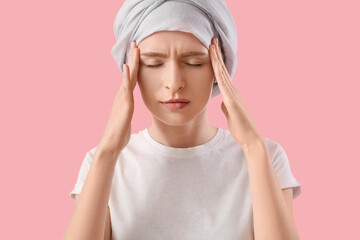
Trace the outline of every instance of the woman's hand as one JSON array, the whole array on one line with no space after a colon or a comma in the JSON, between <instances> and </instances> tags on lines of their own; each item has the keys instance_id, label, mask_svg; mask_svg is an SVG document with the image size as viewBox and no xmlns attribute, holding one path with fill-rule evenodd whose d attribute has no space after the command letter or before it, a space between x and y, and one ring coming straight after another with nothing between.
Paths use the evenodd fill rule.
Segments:
<instances>
[{"instance_id":1,"label":"woman's hand","mask_svg":"<svg viewBox=\"0 0 360 240\"><path fill-rule=\"evenodd\" d=\"M239 92L233 84L230 77L222 58L220 47L218 43L216 38L214 37L210 46L210 56L212 64L213 69L222 95L223 101L221 104L221 108L227 119L230 131L234 138L239 142L241 146L250 146L253 142L264 141L263 137L257 128L246 107Z\"/></svg>"},{"instance_id":2,"label":"woman's hand","mask_svg":"<svg viewBox=\"0 0 360 240\"><path fill-rule=\"evenodd\" d=\"M99 148L105 150L110 151L116 154L119 154L123 148L127 145L130 139L131 133L131 120L133 115L134 109L134 101L133 92L136 85L138 79L139 57L140 50L137 47L135 41L132 40L129 52L129 61L130 67L127 63L123 65L124 72L123 73L123 81L121 86L115 97L109 120L107 124L102 138L99 144Z\"/></svg>"}]
</instances>

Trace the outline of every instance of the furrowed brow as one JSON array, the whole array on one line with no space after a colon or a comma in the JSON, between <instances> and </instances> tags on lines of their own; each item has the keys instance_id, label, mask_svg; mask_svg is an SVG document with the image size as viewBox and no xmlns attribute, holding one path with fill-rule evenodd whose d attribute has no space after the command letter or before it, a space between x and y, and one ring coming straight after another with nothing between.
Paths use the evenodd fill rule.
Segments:
<instances>
[{"instance_id":1,"label":"furrowed brow","mask_svg":"<svg viewBox=\"0 0 360 240\"><path fill-rule=\"evenodd\" d=\"M181 56L182 58L194 56L199 56L204 57L208 55L208 54L204 52L191 51L181 54ZM166 58L167 56L167 55L162 53L156 52L145 52L140 54L142 55L140 56L147 57L157 57Z\"/></svg>"}]
</instances>

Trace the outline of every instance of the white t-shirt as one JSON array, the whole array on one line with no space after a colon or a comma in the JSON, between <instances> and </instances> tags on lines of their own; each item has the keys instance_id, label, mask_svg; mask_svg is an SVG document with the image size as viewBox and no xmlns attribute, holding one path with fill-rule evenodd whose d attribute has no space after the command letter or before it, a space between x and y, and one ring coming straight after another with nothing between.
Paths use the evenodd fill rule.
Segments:
<instances>
[{"instance_id":1,"label":"white t-shirt","mask_svg":"<svg viewBox=\"0 0 360 240\"><path fill-rule=\"evenodd\" d=\"M230 240L235 239L248 240L254 240L251 193L249 183L247 163L240 144L233 138L229 130L219 128L216 134L211 140L204 144L188 148L174 148L159 143L151 137L146 128L138 133L132 134L128 144L119 155L114 171L109 202L112 231L112 239L119 240L170 240L194 240ZM280 145L274 141L265 138L269 154L282 189L293 187L293 199L301 193L301 187L292 174L286 153ZM73 190L70 194L71 198L76 194L80 194L92 161L96 147L87 152L80 169L77 181Z\"/></svg>"}]
</instances>

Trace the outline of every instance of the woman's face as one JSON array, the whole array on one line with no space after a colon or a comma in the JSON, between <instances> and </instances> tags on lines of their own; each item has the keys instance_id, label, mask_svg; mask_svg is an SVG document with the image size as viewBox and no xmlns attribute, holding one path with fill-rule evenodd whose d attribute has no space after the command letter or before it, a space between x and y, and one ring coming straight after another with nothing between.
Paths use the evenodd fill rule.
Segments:
<instances>
[{"instance_id":1,"label":"woman's face","mask_svg":"<svg viewBox=\"0 0 360 240\"><path fill-rule=\"evenodd\" d=\"M142 97L145 104L154 117L168 125L181 125L192 120L197 117L202 113L204 114L208 102L211 98L211 94L214 77L214 73L212 67L208 50L199 39L192 34L178 31L161 31L153 34L142 40L138 45L140 52L140 57L138 77L138 82ZM188 99L190 102L184 108L176 110L169 110L162 102L174 99ZM195 52L199 54L186 54Z\"/></svg>"}]
</instances>

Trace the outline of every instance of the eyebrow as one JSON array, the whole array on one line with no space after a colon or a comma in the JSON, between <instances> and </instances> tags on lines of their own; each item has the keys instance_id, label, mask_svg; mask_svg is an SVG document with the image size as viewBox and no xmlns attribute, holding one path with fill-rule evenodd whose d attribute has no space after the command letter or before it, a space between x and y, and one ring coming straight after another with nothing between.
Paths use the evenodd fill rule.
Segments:
<instances>
[{"instance_id":1,"label":"eyebrow","mask_svg":"<svg viewBox=\"0 0 360 240\"><path fill-rule=\"evenodd\" d=\"M199 56L203 56L203 57L208 55L207 53L203 52L193 51L189 51L191 52L188 52L181 54L181 57ZM141 56L150 57L159 57L166 58L167 56L167 55L162 53L156 52L144 52L146 53L141 53Z\"/></svg>"}]
</instances>

